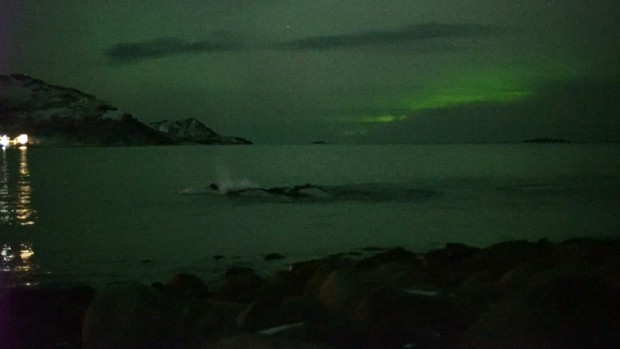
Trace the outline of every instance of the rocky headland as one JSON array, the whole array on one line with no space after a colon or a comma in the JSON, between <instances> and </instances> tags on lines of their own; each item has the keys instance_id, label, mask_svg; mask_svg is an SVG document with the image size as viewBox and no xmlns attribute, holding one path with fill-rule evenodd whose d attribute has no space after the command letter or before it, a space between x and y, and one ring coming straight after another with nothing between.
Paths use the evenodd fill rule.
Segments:
<instances>
[{"instance_id":1,"label":"rocky headland","mask_svg":"<svg viewBox=\"0 0 620 349\"><path fill-rule=\"evenodd\" d=\"M188 274L180 274L165 283L119 285L96 291L88 287L65 290L36 289L0 291L3 345L9 348L49 347L54 348L390 348L618 348L620 338L620 242L584 238L555 243L547 241L510 241L480 249L455 242L424 254L417 254L402 248L371 248L290 264L290 268L266 275L247 267L230 268L217 283ZM285 260L284 254L265 255L265 261Z\"/></svg>"},{"instance_id":2,"label":"rocky headland","mask_svg":"<svg viewBox=\"0 0 620 349\"><path fill-rule=\"evenodd\" d=\"M523 143L544 143L542 144L551 143L570 143L570 141L565 139L559 138L549 138L544 137L540 138L535 138L524 140Z\"/></svg>"},{"instance_id":3,"label":"rocky headland","mask_svg":"<svg viewBox=\"0 0 620 349\"><path fill-rule=\"evenodd\" d=\"M150 127L166 135L175 142L181 144L251 144L251 142L243 138L239 137L222 136L193 117L181 120L165 120L148 124Z\"/></svg>"},{"instance_id":4,"label":"rocky headland","mask_svg":"<svg viewBox=\"0 0 620 349\"><path fill-rule=\"evenodd\" d=\"M222 136L195 119L164 121L148 125L138 120L131 114L120 111L109 103L73 88L54 85L22 74L12 74L7 76L0 75L0 134L14 137L23 133L30 135L31 143L43 146L112 146L145 145L202 144L252 144L243 138Z\"/></svg>"}]
</instances>

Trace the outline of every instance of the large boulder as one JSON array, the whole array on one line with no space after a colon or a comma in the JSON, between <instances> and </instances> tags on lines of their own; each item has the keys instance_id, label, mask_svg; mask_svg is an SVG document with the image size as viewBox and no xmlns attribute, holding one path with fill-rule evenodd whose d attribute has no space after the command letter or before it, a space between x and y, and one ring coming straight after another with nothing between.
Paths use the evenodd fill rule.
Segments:
<instances>
[{"instance_id":1,"label":"large boulder","mask_svg":"<svg viewBox=\"0 0 620 349\"><path fill-rule=\"evenodd\" d=\"M408 344L423 348L430 347L434 348L454 341L457 336L461 334L467 324L465 311L460 307L455 299L436 293L408 292L401 289L389 287L372 290L360 301L354 312L356 320L360 322L379 347L402 347Z\"/></svg>"},{"instance_id":2,"label":"large boulder","mask_svg":"<svg viewBox=\"0 0 620 349\"><path fill-rule=\"evenodd\" d=\"M241 309L233 305L223 304L179 296L144 285L126 285L99 292L86 311L82 333L84 349L110 348L194 348L209 340L229 335L235 332L234 318Z\"/></svg>"},{"instance_id":3,"label":"large boulder","mask_svg":"<svg viewBox=\"0 0 620 349\"><path fill-rule=\"evenodd\" d=\"M383 286L410 287L422 283L426 277L426 269L422 261L416 254L401 248L394 248L363 259L356 263L357 269L364 274L365 283L374 284L379 287Z\"/></svg>"},{"instance_id":4,"label":"large boulder","mask_svg":"<svg viewBox=\"0 0 620 349\"><path fill-rule=\"evenodd\" d=\"M253 269L244 267L236 267L228 270L225 276L225 280L217 295L218 299L227 301L240 302L251 302L255 298L257 290L264 284L263 280Z\"/></svg>"},{"instance_id":5,"label":"large boulder","mask_svg":"<svg viewBox=\"0 0 620 349\"><path fill-rule=\"evenodd\" d=\"M424 257L424 263L429 272L429 275L434 279L443 281L449 278L448 274L450 273L459 271L463 269L463 263L466 259L470 258L480 252L480 248L473 247L460 243L447 243L444 248L429 251Z\"/></svg>"},{"instance_id":6,"label":"large boulder","mask_svg":"<svg viewBox=\"0 0 620 349\"><path fill-rule=\"evenodd\" d=\"M205 282L200 278L194 275L187 273L181 273L174 276L169 283L162 288L166 291L179 296L199 298L205 298L209 295L207 286Z\"/></svg>"},{"instance_id":7,"label":"large boulder","mask_svg":"<svg viewBox=\"0 0 620 349\"><path fill-rule=\"evenodd\" d=\"M342 268L332 272L321 285L319 289L318 299L322 306L328 310L338 313L347 314L353 309L363 294L363 280L359 272L353 268Z\"/></svg>"},{"instance_id":8,"label":"large boulder","mask_svg":"<svg viewBox=\"0 0 620 349\"><path fill-rule=\"evenodd\" d=\"M291 268L291 272L295 274L304 284L303 296L313 300L318 300L320 289L326 279L336 270L344 268L350 268L352 265L350 260L343 258L343 255L334 255L324 258L294 264Z\"/></svg>"},{"instance_id":9,"label":"large boulder","mask_svg":"<svg viewBox=\"0 0 620 349\"><path fill-rule=\"evenodd\" d=\"M535 278L538 274L555 269L578 268L588 267L589 268L597 268L608 263L612 263L620 258L620 243L613 241L603 241L586 238L580 239L573 239L554 245L547 244L545 248L532 258L526 260L506 272L497 280L497 284L503 293L509 293L516 290L525 285Z\"/></svg>"},{"instance_id":10,"label":"large boulder","mask_svg":"<svg viewBox=\"0 0 620 349\"><path fill-rule=\"evenodd\" d=\"M110 348L143 348L150 347L177 346L185 340L183 325L186 321L185 316L186 305L179 299L169 296L150 287L139 285L133 285L113 289L100 292L90 305L86 312L83 330L83 345L85 349Z\"/></svg>"},{"instance_id":11,"label":"large boulder","mask_svg":"<svg viewBox=\"0 0 620 349\"><path fill-rule=\"evenodd\" d=\"M524 240L520 240L498 243L484 249L468 258L463 261L463 267L471 276L471 273L483 271L488 275L489 280L496 280L508 271L517 266L530 261L540 258L548 253L553 247L549 241L543 239L536 242L531 242Z\"/></svg>"},{"instance_id":12,"label":"large boulder","mask_svg":"<svg viewBox=\"0 0 620 349\"><path fill-rule=\"evenodd\" d=\"M291 298L278 301L257 301L248 305L246 309L239 313L236 322L239 327L245 330L257 331L293 323L300 323L312 318L316 308L304 298Z\"/></svg>"},{"instance_id":13,"label":"large boulder","mask_svg":"<svg viewBox=\"0 0 620 349\"><path fill-rule=\"evenodd\" d=\"M467 332L466 337L470 346L477 348L616 348L620 342L620 287L617 271L611 271L608 265L597 269L588 267L571 265L566 267L543 272L538 275L525 286L503 298L483 313L479 319Z\"/></svg>"},{"instance_id":14,"label":"large boulder","mask_svg":"<svg viewBox=\"0 0 620 349\"><path fill-rule=\"evenodd\" d=\"M494 283L508 271L518 266L541 257L548 253L552 246L547 240L541 240L537 242L530 242L522 240L502 242L483 249L472 247L462 244L447 244L445 248L431 251L425 255L424 262L428 270L429 281L448 286L457 286L463 282L486 283Z\"/></svg>"},{"instance_id":15,"label":"large boulder","mask_svg":"<svg viewBox=\"0 0 620 349\"><path fill-rule=\"evenodd\" d=\"M405 264L410 264L421 265L421 261L415 253L406 250L400 247L397 247L374 255L363 259L357 262L357 267L361 270L369 270L377 267L383 264L390 262L395 262Z\"/></svg>"}]
</instances>

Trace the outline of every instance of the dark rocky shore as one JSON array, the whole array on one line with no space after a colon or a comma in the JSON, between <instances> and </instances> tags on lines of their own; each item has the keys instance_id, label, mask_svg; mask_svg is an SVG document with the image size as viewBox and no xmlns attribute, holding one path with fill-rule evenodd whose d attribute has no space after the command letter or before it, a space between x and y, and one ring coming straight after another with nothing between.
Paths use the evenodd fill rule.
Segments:
<instances>
[{"instance_id":1,"label":"dark rocky shore","mask_svg":"<svg viewBox=\"0 0 620 349\"><path fill-rule=\"evenodd\" d=\"M123 285L96 292L88 287L63 290L0 290L0 347L8 348L417 348L620 348L620 241L606 241L584 238L555 243L545 240L504 242L482 249L459 244L448 244L443 248L420 255L401 248L387 249L370 248L363 254L359 252L343 254L292 264L290 268L263 278L250 268L232 268L226 272L224 283L215 287L193 275L181 274L166 283Z\"/></svg>"}]
</instances>

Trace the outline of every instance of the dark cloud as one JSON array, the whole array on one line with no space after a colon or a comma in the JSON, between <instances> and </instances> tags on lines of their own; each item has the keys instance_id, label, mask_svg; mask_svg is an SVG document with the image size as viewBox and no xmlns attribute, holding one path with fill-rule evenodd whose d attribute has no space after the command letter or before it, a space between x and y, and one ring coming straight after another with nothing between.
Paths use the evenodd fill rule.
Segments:
<instances>
[{"instance_id":1,"label":"dark cloud","mask_svg":"<svg viewBox=\"0 0 620 349\"><path fill-rule=\"evenodd\" d=\"M199 41L190 42L179 38L170 37L146 41L126 43L119 43L114 45L105 51L105 54L112 64L124 64L149 59L180 55L222 52L238 50L242 48L244 44L237 40L224 40L220 39Z\"/></svg>"},{"instance_id":2,"label":"dark cloud","mask_svg":"<svg viewBox=\"0 0 620 349\"><path fill-rule=\"evenodd\" d=\"M415 41L439 38L457 38L472 37L497 33L507 30L496 26L488 26L473 24L442 24L430 23L426 24L411 25L400 30L388 31L371 31L354 34L319 36L304 38L276 44L274 48L288 50L325 50L363 46L382 45L401 44Z\"/></svg>"},{"instance_id":3,"label":"dark cloud","mask_svg":"<svg viewBox=\"0 0 620 349\"><path fill-rule=\"evenodd\" d=\"M280 50L326 50L359 46L382 45L387 45L439 38L454 38L473 37L495 33L506 30L498 27L469 24L434 24L426 24L412 25L400 30L390 31L372 31L355 34L320 36L304 38L265 46L261 44L253 45L254 48L264 48ZM176 37L165 37L146 41L118 43L105 50L105 55L112 65L125 64L145 60L171 56L234 51L246 48L246 43L233 34L222 32L213 34L213 39L192 42Z\"/></svg>"}]
</instances>

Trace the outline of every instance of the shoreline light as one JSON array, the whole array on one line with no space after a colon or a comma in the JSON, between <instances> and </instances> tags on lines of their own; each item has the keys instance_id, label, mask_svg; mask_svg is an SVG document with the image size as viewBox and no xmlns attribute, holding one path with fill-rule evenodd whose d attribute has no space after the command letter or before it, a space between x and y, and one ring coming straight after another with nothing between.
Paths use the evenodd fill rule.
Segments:
<instances>
[{"instance_id":1,"label":"shoreline light","mask_svg":"<svg viewBox=\"0 0 620 349\"><path fill-rule=\"evenodd\" d=\"M15 145L24 146L28 144L29 140L29 138L27 134L21 134L12 140L9 136L5 135L0 136L0 147L7 147L11 145Z\"/></svg>"},{"instance_id":2,"label":"shoreline light","mask_svg":"<svg viewBox=\"0 0 620 349\"><path fill-rule=\"evenodd\" d=\"M21 145L26 145L28 142L28 135L26 134L20 134L15 140L15 142Z\"/></svg>"}]
</instances>

